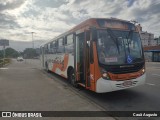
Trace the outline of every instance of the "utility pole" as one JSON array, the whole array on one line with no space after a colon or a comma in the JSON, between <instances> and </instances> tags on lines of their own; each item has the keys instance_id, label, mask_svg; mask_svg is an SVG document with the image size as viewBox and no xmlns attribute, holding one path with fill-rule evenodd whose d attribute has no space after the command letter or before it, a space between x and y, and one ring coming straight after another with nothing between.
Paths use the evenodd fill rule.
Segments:
<instances>
[{"instance_id":1,"label":"utility pole","mask_svg":"<svg viewBox=\"0 0 160 120\"><path fill-rule=\"evenodd\" d=\"M34 50L34 43L33 34L36 32L31 32L32 36L32 47Z\"/></svg>"},{"instance_id":2,"label":"utility pole","mask_svg":"<svg viewBox=\"0 0 160 120\"><path fill-rule=\"evenodd\" d=\"M6 57L5 52L5 44L3 47L3 65L5 65L5 55Z\"/></svg>"}]
</instances>

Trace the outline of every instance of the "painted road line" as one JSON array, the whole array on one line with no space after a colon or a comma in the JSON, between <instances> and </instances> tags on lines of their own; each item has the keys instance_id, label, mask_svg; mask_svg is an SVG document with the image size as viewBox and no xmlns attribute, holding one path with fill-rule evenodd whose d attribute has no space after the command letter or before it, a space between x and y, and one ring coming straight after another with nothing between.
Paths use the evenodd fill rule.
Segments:
<instances>
[{"instance_id":1,"label":"painted road line","mask_svg":"<svg viewBox=\"0 0 160 120\"><path fill-rule=\"evenodd\" d=\"M160 75L158 74L151 74L154 76L159 76L160 78Z\"/></svg>"},{"instance_id":2,"label":"painted road line","mask_svg":"<svg viewBox=\"0 0 160 120\"><path fill-rule=\"evenodd\" d=\"M154 86L156 84L149 83L145 83L148 85Z\"/></svg>"},{"instance_id":3,"label":"painted road line","mask_svg":"<svg viewBox=\"0 0 160 120\"><path fill-rule=\"evenodd\" d=\"M0 68L0 69L5 70L9 68L7 68Z\"/></svg>"}]
</instances>

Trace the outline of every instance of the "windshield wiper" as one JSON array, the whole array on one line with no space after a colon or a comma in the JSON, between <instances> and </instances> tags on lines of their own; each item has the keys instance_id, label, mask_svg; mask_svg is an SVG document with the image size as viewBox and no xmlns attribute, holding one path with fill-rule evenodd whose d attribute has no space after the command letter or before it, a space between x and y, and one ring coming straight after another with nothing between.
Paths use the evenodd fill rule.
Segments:
<instances>
[{"instance_id":1,"label":"windshield wiper","mask_svg":"<svg viewBox=\"0 0 160 120\"><path fill-rule=\"evenodd\" d=\"M119 46L117 38L114 34L111 29L107 29L108 32L116 45L116 46L118 50L119 55L120 53Z\"/></svg>"},{"instance_id":2,"label":"windshield wiper","mask_svg":"<svg viewBox=\"0 0 160 120\"><path fill-rule=\"evenodd\" d=\"M130 30L128 34L128 36L126 36L128 47L128 51L130 54L130 49L129 44L130 44L128 40L129 40L129 38L130 36L132 41L133 34L133 30Z\"/></svg>"}]
</instances>

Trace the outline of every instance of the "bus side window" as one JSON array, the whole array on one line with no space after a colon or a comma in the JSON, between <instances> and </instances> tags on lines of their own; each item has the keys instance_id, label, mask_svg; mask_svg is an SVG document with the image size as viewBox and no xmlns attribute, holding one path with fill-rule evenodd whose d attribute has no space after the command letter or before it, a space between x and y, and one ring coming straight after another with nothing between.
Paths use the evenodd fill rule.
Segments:
<instances>
[{"instance_id":1,"label":"bus side window","mask_svg":"<svg viewBox=\"0 0 160 120\"><path fill-rule=\"evenodd\" d=\"M53 49L53 43L51 41L50 46L50 51L51 55L53 52L52 47Z\"/></svg>"},{"instance_id":2,"label":"bus side window","mask_svg":"<svg viewBox=\"0 0 160 120\"><path fill-rule=\"evenodd\" d=\"M56 53L59 53L57 52L58 50L58 41L57 39L55 43Z\"/></svg>"},{"instance_id":3,"label":"bus side window","mask_svg":"<svg viewBox=\"0 0 160 120\"><path fill-rule=\"evenodd\" d=\"M53 54L56 54L56 41L54 41L52 42L53 46L52 50Z\"/></svg>"},{"instance_id":4,"label":"bus side window","mask_svg":"<svg viewBox=\"0 0 160 120\"><path fill-rule=\"evenodd\" d=\"M46 45L45 44L44 49L45 54L48 54L48 45Z\"/></svg>"},{"instance_id":5,"label":"bus side window","mask_svg":"<svg viewBox=\"0 0 160 120\"><path fill-rule=\"evenodd\" d=\"M51 43L49 43L48 46L48 54L51 54Z\"/></svg>"},{"instance_id":6,"label":"bus side window","mask_svg":"<svg viewBox=\"0 0 160 120\"><path fill-rule=\"evenodd\" d=\"M64 44L63 46L64 42L63 44L63 38L61 38L58 40L58 44L57 53L64 53Z\"/></svg>"},{"instance_id":7,"label":"bus side window","mask_svg":"<svg viewBox=\"0 0 160 120\"><path fill-rule=\"evenodd\" d=\"M65 36L64 39L64 45L67 45L67 36Z\"/></svg>"},{"instance_id":8,"label":"bus side window","mask_svg":"<svg viewBox=\"0 0 160 120\"><path fill-rule=\"evenodd\" d=\"M48 45L48 54L51 54L50 42Z\"/></svg>"},{"instance_id":9,"label":"bus side window","mask_svg":"<svg viewBox=\"0 0 160 120\"><path fill-rule=\"evenodd\" d=\"M58 44L56 39L54 42L53 40L54 44L54 51L53 51L55 55L57 52L57 48Z\"/></svg>"},{"instance_id":10,"label":"bus side window","mask_svg":"<svg viewBox=\"0 0 160 120\"><path fill-rule=\"evenodd\" d=\"M65 53L73 53L73 34L71 34L66 37L65 46Z\"/></svg>"},{"instance_id":11,"label":"bus side window","mask_svg":"<svg viewBox=\"0 0 160 120\"><path fill-rule=\"evenodd\" d=\"M54 41L50 43L50 53L53 54L55 53L55 41Z\"/></svg>"}]
</instances>

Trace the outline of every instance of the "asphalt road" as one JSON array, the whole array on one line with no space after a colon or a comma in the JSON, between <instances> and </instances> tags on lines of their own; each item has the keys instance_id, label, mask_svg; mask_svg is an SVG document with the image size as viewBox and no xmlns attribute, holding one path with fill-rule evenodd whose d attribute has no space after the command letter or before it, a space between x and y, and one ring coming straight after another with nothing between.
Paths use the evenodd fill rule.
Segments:
<instances>
[{"instance_id":1,"label":"asphalt road","mask_svg":"<svg viewBox=\"0 0 160 120\"><path fill-rule=\"evenodd\" d=\"M27 60L22 62L18 62L14 59L11 64L2 68L0 68L0 111L93 111L91 110L97 111L101 111L104 109L85 97L76 93L69 85L64 82L58 82L59 80L54 79L48 74L44 71L40 69L39 64L40 66L39 61L35 60ZM44 119L51 120L55 119L62 120L72 120L76 119L73 117L66 118L64 117L60 117L56 118L41 118L44 120ZM105 117L97 118L92 117L92 120L103 120L107 119ZM110 120L114 120L114 118L110 117L106 117ZM90 118L85 118L85 120L90 120ZM76 118L78 120L81 120L81 118ZM9 120L12 120L13 118L9 118ZM63 112L59 113L63 115ZM2 119L4 118L0 118L0 120ZM19 118L15 118L16 120ZM36 118L32 118L33 120Z\"/></svg>"},{"instance_id":2,"label":"asphalt road","mask_svg":"<svg viewBox=\"0 0 160 120\"><path fill-rule=\"evenodd\" d=\"M78 93L86 97L102 107L103 108L108 111L160 111L160 63L148 63L147 61L146 66L146 83L145 85L136 87L129 89L118 91L107 93L98 94L88 90L81 88L80 89L72 88L73 89ZM122 120L131 120L129 119L136 120L159 120L160 118L132 118L120 117L115 119ZM66 80L56 75L51 73L50 74L46 73L49 75L56 78L64 83L65 81Z\"/></svg>"},{"instance_id":3,"label":"asphalt road","mask_svg":"<svg viewBox=\"0 0 160 120\"><path fill-rule=\"evenodd\" d=\"M160 63L146 63L146 74L147 72L146 80L146 84L142 86L140 86L133 88L120 91L117 91L109 93L98 94L85 90L84 91L80 93L88 97L96 103L102 107L109 111L160 111ZM150 120L159 120L160 118L142 118L144 119L139 118L135 118L135 120L139 119L140 120L145 120L143 119ZM120 120L125 120L123 119L129 120L126 118L117 118Z\"/></svg>"},{"instance_id":4,"label":"asphalt road","mask_svg":"<svg viewBox=\"0 0 160 120\"><path fill-rule=\"evenodd\" d=\"M142 86L140 86L133 88L120 91L117 91L108 93L98 94L82 88L77 89L72 87L67 83L65 79L54 74L44 72L48 77L52 79L52 78L61 84L63 84L65 85L77 93L78 95L83 96L90 100L94 103L108 111L160 111L160 67L160 63L146 63L146 69L147 73L146 84ZM32 67L29 68L31 72L35 72L34 70L35 69L36 69L40 70L40 65L38 60L27 60L27 63L32 65L35 66L32 70ZM122 120L126 120L130 119L137 120L156 120L160 119L160 118L124 118L120 117L122 118L117 118L115 119ZM32 94L34 96L31 100L32 103L32 99L35 99L36 95ZM15 70L15 74L19 74L17 73L16 72L16 68ZM49 105L45 108L50 107L50 105ZM36 72L40 72L41 71L36 71ZM50 93L45 93L48 94L52 94ZM22 97L26 97L24 96L19 96ZM2 107L3 105L0 104Z\"/></svg>"},{"instance_id":5,"label":"asphalt road","mask_svg":"<svg viewBox=\"0 0 160 120\"><path fill-rule=\"evenodd\" d=\"M117 91L108 93L98 94L85 90L84 90L83 94L87 95L88 97L103 107L107 110L114 111L122 111L120 110L127 111L160 111L160 63L157 64L153 63L146 63L146 72L147 70L146 84L142 86L135 87L133 88L120 91Z\"/></svg>"}]
</instances>

